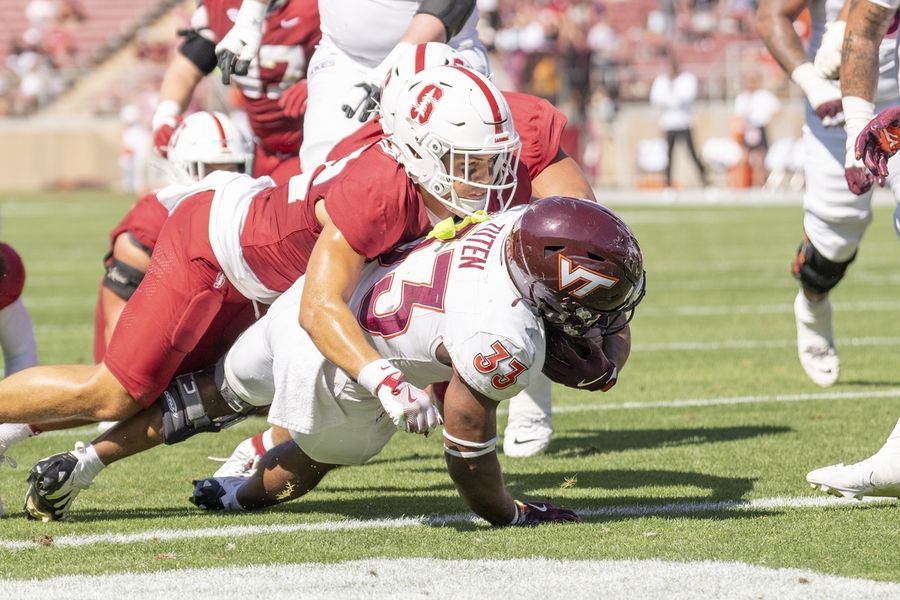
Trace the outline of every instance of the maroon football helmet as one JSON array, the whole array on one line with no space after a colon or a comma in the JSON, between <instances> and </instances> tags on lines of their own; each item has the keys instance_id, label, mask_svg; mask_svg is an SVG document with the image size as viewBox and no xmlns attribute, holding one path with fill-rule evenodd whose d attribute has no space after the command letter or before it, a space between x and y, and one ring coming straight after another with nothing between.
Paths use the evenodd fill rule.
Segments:
<instances>
[{"instance_id":1,"label":"maroon football helmet","mask_svg":"<svg viewBox=\"0 0 900 600\"><path fill-rule=\"evenodd\" d=\"M603 350L603 336L596 328L586 335L578 337L567 336L556 328L548 327L546 331L546 354L542 372L552 381L573 388L591 391L607 391L615 385L618 375L618 367L607 358Z\"/></svg>"},{"instance_id":2,"label":"maroon football helmet","mask_svg":"<svg viewBox=\"0 0 900 600\"><path fill-rule=\"evenodd\" d=\"M528 205L513 227L506 244L507 268L513 282L525 302L552 327L559 327L565 334L577 336L597 326L605 334L615 333L625 327L645 292L645 276L641 251L633 233L615 214L597 203L568 197L552 196Z\"/></svg>"}]
</instances>

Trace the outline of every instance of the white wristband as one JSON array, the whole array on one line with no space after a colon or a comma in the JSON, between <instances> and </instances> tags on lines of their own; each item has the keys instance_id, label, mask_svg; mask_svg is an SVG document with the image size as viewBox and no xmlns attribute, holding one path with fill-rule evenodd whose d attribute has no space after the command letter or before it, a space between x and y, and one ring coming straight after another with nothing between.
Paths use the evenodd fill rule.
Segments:
<instances>
[{"instance_id":1,"label":"white wristband","mask_svg":"<svg viewBox=\"0 0 900 600\"><path fill-rule=\"evenodd\" d=\"M360 371L356 379L358 383L370 392L373 396L377 397L377 392L378 388L384 380L386 376L392 372L398 370L387 360L382 358L371 362L365 365Z\"/></svg>"},{"instance_id":2,"label":"white wristband","mask_svg":"<svg viewBox=\"0 0 900 600\"><path fill-rule=\"evenodd\" d=\"M842 102L845 120L845 130L847 135L846 146L847 155L845 162L845 166L859 166L855 160L855 152L854 148L857 137L874 116L874 104L860 97L854 96L844 96Z\"/></svg>"},{"instance_id":3,"label":"white wristband","mask_svg":"<svg viewBox=\"0 0 900 600\"><path fill-rule=\"evenodd\" d=\"M804 94L808 95L816 89L822 81L821 76L817 73L813 64L807 61L795 68L791 73L790 78L795 83L803 90Z\"/></svg>"}]
</instances>

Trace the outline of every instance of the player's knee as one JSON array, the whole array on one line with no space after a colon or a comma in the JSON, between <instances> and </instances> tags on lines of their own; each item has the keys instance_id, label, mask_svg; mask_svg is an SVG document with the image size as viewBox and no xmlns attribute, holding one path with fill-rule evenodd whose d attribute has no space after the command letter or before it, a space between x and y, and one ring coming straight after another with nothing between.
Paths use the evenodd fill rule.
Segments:
<instances>
[{"instance_id":1,"label":"player's knee","mask_svg":"<svg viewBox=\"0 0 900 600\"><path fill-rule=\"evenodd\" d=\"M820 294L827 293L837 285L844 276L849 265L856 257L856 251L845 261L833 261L823 256L805 236L798 249L797 255L792 265L792 274L800 281L804 288Z\"/></svg>"},{"instance_id":2,"label":"player's knee","mask_svg":"<svg viewBox=\"0 0 900 600\"><path fill-rule=\"evenodd\" d=\"M198 378L203 373L191 373L177 377L166 389L158 401L163 417L163 441L169 445L179 443L199 433L210 432L214 433L232 425L259 411L263 408L248 404L231 391L227 383L218 374L221 370L220 366L214 379L218 394L233 412L220 417L212 417L208 414L206 401L203 396Z\"/></svg>"}]
</instances>

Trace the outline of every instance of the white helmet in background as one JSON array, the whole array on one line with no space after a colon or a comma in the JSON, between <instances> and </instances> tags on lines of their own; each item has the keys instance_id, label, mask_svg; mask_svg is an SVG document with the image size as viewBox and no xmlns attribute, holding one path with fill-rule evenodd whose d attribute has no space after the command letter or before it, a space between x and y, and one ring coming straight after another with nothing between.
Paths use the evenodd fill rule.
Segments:
<instances>
[{"instance_id":1,"label":"white helmet in background","mask_svg":"<svg viewBox=\"0 0 900 600\"><path fill-rule=\"evenodd\" d=\"M431 42L409 46L400 53L394 65L389 71L382 85L379 110L381 127L386 135L392 134L394 118L396 111L398 97L404 86L412 77L426 69L446 65L471 66L459 52L445 44L437 42Z\"/></svg>"},{"instance_id":2,"label":"white helmet in background","mask_svg":"<svg viewBox=\"0 0 900 600\"><path fill-rule=\"evenodd\" d=\"M187 183L203 179L208 173L228 165L237 165L237 172L249 172L253 155L250 145L227 115L219 112L200 111L187 116L175 129L168 144L167 161L181 183Z\"/></svg>"},{"instance_id":3,"label":"white helmet in background","mask_svg":"<svg viewBox=\"0 0 900 600\"><path fill-rule=\"evenodd\" d=\"M392 134L389 138L398 152L398 159L414 182L421 185L457 215L466 216L487 208L493 196L497 198L500 210L505 210L515 191L520 142L507 102L499 90L485 76L463 66L439 66L419 72L408 81L398 95ZM454 183L462 183L470 189L465 196L460 196L454 188Z\"/></svg>"}]
</instances>

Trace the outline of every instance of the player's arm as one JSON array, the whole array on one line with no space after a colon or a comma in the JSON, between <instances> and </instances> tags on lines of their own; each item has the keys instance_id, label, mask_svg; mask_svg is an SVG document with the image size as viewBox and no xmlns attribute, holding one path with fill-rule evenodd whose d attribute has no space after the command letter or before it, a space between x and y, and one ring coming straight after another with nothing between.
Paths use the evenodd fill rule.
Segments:
<instances>
[{"instance_id":1,"label":"player's arm","mask_svg":"<svg viewBox=\"0 0 900 600\"><path fill-rule=\"evenodd\" d=\"M553 162L538 174L532 181L532 193L537 199L555 195L560 196L568 196L596 201L592 187L578 164L560 148Z\"/></svg>"},{"instance_id":2,"label":"player's arm","mask_svg":"<svg viewBox=\"0 0 900 600\"><path fill-rule=\"evenodd\" d=\"M243 0L234 21L234 25L215 47L215 52L218 58L218 64L222 72L222 80L225 85L229 84L231 75L247 75L250 63L257 55L261 46L262 30L270 0Z\"/></svg>"},{"instance_id":3,"label":"player's arm","mask_svg":"<svg viewBox=\"0 0 900 600\"><path fill-rule=\"evenodd\" d=\"M842 108L839 89L820 74L809 60L800 38L794 28L793 23L808 4L808 0L761 0L757 14L757 30L769 51L782 68L803 91L817 115L826 126L838 126L842 121Z\"/></svg>"},{"instance_id":4,"label":"player's arm","mask_svg":"<svg viewBox=\"0 0 900 600\"><path fill-rule=\"evenodd\" d=\"M169 140L182 114L189 104L195 90L206 74L210 73L216 66L215 43L209 30L206 8L201 5L192 16L191 28L183 33L185 40L174 54L164 74L160 89L160 99L152 120L154 147L160 155L165 156Z\"/></svg>"},{"instance_id":5,"label":"player's arm","mask_svg":"<svg viewBox=\"0 0 900 600\"><path fill-rule=\"evenodd\" d=\"M346 372L378 399L398 428L413 433L430 433L440 421L440 417L428 394L405 381L403 373L386 360L369 344L348 303L359 282L365 258L354 250L334 223L327 219L312 251L306 272L299 319L300 325L308 334L324 357Z\"/></svg>"},{"instance_id":6,"label":"player's arm","mask_svg":"<svg viewBox=\"0 0 900 600\"><path fill-rule=\"evenodd\" d=\"M461 496L475 513L494 525L535 525L545 522L566 522L579 520L574 512L545 503L524 503L515 501L504 484L496 450L497 437L496 418L497 402L473 390L454 373L444 398L444 444L447 469Z\"/></svg>"},{"instance_id":7,"label":"player's arm","mask_svg":"<svg viewBox=\"0 0 900 600\"><path fill-rule=\"evenodd\" d=\"M412 45L430 42L446 43L462 29L475 7L476 0L423 0L405 32L393 50L376 66L370 72L366 80L356 85L362 89L363 96L361 101L345 103L341 108L347 118L357 117L360 122L365 122L375 108L380 95L380 89L389 71L398 59L399 55Z\"/></svg>"},{"instance_id":8,"label":"player's arm","mask_svg":"<svg viewBox=\"0 0 900 600\"><path fill-rule=\"evenodd\" d=\"M862 161L856 158L855 143L859 135L874 116L874 94L880 66L879 49L881 41L890 25L899 0L890 0L890 4L869 0L853 0L848 14L840 70L841 89L847 136L845 162L845 172L850 190L856 194L867 192L872 184L872 177L865 171Z\"/></svg>"}]
</instances>

